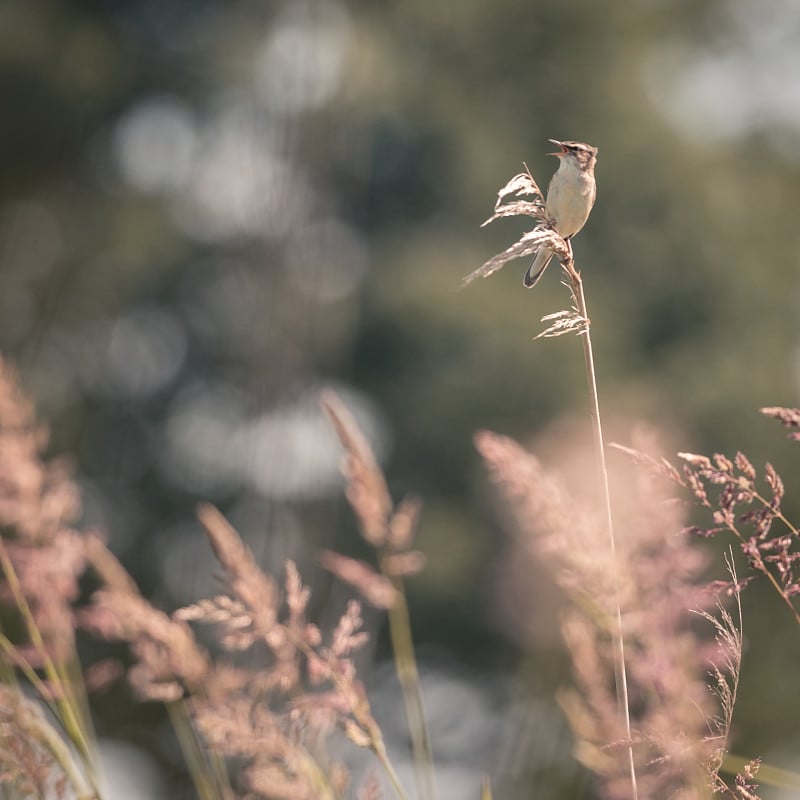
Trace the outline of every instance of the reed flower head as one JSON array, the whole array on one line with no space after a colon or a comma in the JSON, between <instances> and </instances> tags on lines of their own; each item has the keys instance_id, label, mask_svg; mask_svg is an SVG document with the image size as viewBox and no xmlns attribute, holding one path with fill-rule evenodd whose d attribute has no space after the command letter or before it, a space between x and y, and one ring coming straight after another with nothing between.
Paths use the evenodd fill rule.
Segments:
<instances>
[{"instance_id":1,"label":"reed flower head","mask_svg":"<svg viewBox=\"0 0 800 800\"><path fill-rule=\"evenodd\" d=\"M47 655L57 664L67 663L74 656L74 619L72 604L78 596L78 579L85 569L84 536L73 526L80 512L79 493L69 474L66 463L58 460L46 461L42 456L48 437L46 429L37 422L33 405L29 397L20 389L15 371L0 358L0 525L3 529L4 547L31 612ZM31 665L41 665L46 653L30 643L20 643L20 650ZM0 582L0 599L12 604L17 604L10 584Z\"/></svg>"}]
</instances>

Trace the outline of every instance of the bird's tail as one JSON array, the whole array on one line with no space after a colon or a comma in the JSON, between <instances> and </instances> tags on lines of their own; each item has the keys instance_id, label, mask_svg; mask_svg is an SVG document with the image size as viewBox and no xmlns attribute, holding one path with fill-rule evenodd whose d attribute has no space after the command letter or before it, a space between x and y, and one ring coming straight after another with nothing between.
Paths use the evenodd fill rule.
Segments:
<instances>
[{"instance_id":1,"label":"bird's tail","mask_svg":"<svg viewBox=\"0 0 800 800\"><path fill-rule=\"evenodd\" d=\"M539 281L553 256L553 251L546 248L541 248L526 272L523 279L523 283L526 288L533 288Z\"/></svg>"}]
</instances>

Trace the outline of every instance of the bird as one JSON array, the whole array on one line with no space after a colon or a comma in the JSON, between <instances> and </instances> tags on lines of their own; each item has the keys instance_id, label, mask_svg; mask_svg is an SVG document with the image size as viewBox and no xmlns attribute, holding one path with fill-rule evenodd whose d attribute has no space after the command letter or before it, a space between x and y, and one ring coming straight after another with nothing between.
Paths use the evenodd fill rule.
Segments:
<instances>
[{"instance_id":1,"label":"bird","mask_svg":"<svg viewBox=\"0 0 800 800\"><path fill-rule=\"evenodd\" d=\"M581 230L586 222L596 199L596 184L594 170L598 151L596 147L577 141L561 141L549 138L549 141L561 148L559 152L547 154L560 158L560 163L549 184L545 208L548 216L552 219L555 231L570 244L571 238ZM553 256L555 251L543 246L524 275L523 283L526 288L533 288L540 279Z\"/></svg>"}]
</instances>

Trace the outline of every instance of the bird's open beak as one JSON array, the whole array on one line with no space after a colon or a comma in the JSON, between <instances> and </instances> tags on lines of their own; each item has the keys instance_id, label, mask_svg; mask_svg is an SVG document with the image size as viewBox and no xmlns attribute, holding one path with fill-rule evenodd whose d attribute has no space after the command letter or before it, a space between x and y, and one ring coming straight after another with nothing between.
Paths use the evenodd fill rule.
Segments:
<instances>
[{"instance_id":1,"label":"bird's open beak","mask_svg":"<svg viewBox=\"0 0 800 800\"><path fill-rule=\"evenodd\" d=\"M554 144L555 144L562 149L558 152L552 153L548 153L548 155L559 157L563 156L566 152L563 143L558 140L550 139L547 140Z\"/></svg>"}]
</instances>

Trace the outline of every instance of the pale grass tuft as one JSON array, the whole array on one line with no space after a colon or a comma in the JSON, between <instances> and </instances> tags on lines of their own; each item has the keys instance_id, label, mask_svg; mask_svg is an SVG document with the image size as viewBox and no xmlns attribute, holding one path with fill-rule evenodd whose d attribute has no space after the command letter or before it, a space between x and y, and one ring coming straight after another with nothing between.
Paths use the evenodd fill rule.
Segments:
<instances>
[{"instance_id":1,"label":"pale grass tuft","mask_svg":"<svg viewBox=\"0 0 800 800\"><path fill-rule=\"evenodd\" d=\"M325 742L335 727L385 760L382 740L352 658L367 640L358 603L352 600L325 644L320 630L306 618L310 596L293 561L287 562L282 594L274 581L260 570L236 531L215 508L204 504L198 511L226 573L232 596L218 595L177 610L171 617L153 608L137 594L106 589L95 593L93 606L85 612L85 623L101 635L128 640L136 660L127 677L143 698L174 704L182 698L193 725L212 758L236 758L242 760L241 779L257 797L339 798L347 783L347 770L326 753ZM234 667L220 658L214 660L197 645L187 621L216 626L223 651L267 648L268 663L260 655L258 668ZM268 607L256 608L259 601L270 602Z\"/></svg>"},{"instance_id":2,"label":"pale grass tuft","mask_svg":"<svg viewBox=\"0 0 800 800\"><path fill-rule=\"evenodd\" d=\"M136 659L127 676L139 695L184 710L208 752L209 763L231 756L241 760L241 780L256 797L339 798L347 782L346 769L326 754L324 741L335 727L361 731L363 743L385 759L382 741L351 657L366 640L358 603L351 603L325 646L319 629L306 618L310 596L293 561L286 564L283 598L275 581L260 570L236 531L216 508L203 504L198 512L225 572L231 592L179 608L171 618L144 600L98 537L91 542L92 562L110 586L95 593L92 605L81 613L84 625L103 637L127 640ZM215 625L222 652L267 647L269 662L251 670L213 659L197 643L187 622ZM219 770L202 781L212 780L220 797L233 797Z\"/></svg>"},{"instance_id":3,"label":"pale grass tuft","mask_svg":"<svg viewBox=\"0 0 800 800\"><path fill-rule=\"evenodd\" d=\"M253 620L243 603L226 595L219 595L213 598L203 599L196 603L179 609L173 614L173 618L180 621L195 621L219 626L222 631L219 635L219 642L224 649L231 651L248 650L254 644L254 636L252 632Z\"/></svg>"},{"instance_id":4,"label":"pale grass tuft","mask_svg":"<svg viewBox=\"0 0 800 800\"><path fill-rule=\"evenodd\" d=\"M560 255L566 256L566 245L564 239L552 229L537 228L523 234L518 241L500 253L494 256L462 279L460 288L464 288L477 279L489 277L498 271L509 262L521 258L533 256L545 247L554 251Z\"/></svg>"},{"instance_id":5,"label":"pale grass tuft","mask_svg":"<svg viewBox=\"0 0 800 800\"><path fill-rule=\"evenodd\" d=\"M575 500L562 482L512 439L485 432L476 435L476 444L514 515L516 535L513 546L517 558L538 558L573 601L573 607L563 615L562 632L573 663L575 689L562 691L560 699L575 734L578 758L601 778L602 796L616 800L630 797L629 750L634 758L640 796L679 800L706 798L708 780L718 780L720 748L725 749L742 641L727 611L718 618L709 614L718 637L716 646L698 639L690 621L691 610L709 601L701 577L707 559L690 544L679 508L647 473L618 475L617 482L624 490L616 505L616 557L610 553L602 536L602 519ZM631 736L627 734L613 687L615 667L614 631L617 599L626 633L626 656L631 715ZM718 665L710 678L718 710L712 704L706 677L707 661ZM724 678L732 693L726 694L719 684ZM587 457L578 455L568 460L581 464ZM573 477L579 485L585 477Z\"/></svg>"},{"instance_id":6,"label":"pale grass tuft","mask_svg":"<svg viewBox=\"0 0 800 800\"><path fill-rule=\"evenodd\" d=\"M735 536L752 572L762 575L778 594L796 622L800 625L800 612L795 601L800 594L800 550L797 546L800 530L784 513L782 506L786 491L782 478L770 463L765 464L761 475L749 459L739 451L732 459L720 452L711 455L681 452L677 455L683 462L682 469L672 468L670 472L662 473L672 484L689 492L697 503L710 515L711 526L692 526L688 529L692 534L708 538L725 531ZM791 425L795 415L800 416L800 410L774 408L766 410ZM737 591L746 585L747 580L737 580L730 588Z\"/></svg>"},{"instance_id":7,"label":"pale grass tuft","mask_svg":"<svg viewBox=\"0 0 800 800\"><path fill-rule=\"evenodd\" d=\"M349 740L359 747L368 748L370 745L370 739L367 733L352 720L346 720L344 730L345 734Z\"/></svg>"},{"instance_id":8,"label":"pale grass tuft","mask_svg":"<svg viewBox=\"0 0 800 800\"><path fill-rule=\"evenodd\" d=\"M19 606L19 597L14 596L14 582L25 600L30 617L28 621L29 637L38 636L41 640L20 644L28 663L42 667L48 658L59 668L73 660L75 651L73 604L79 593L78 581L85 568L84 535L72 526L81 509L79 493L65 460L44 461L42 454L48 443L47 429L37 422L32 401L20 388L15 370L0 357L0 524L3 530L3 551L8 556L7 568L14 571L14 578L6 574L6 584L0 582L0 600ZM37 635L30 630L30 623L36 625Z\"/></svg>"},{"instance_id":9,"label":"pale grass tuft","mask_svg":"<svg viewBox=\"0 0 800 800\"><path fill-rule=\"evenodd\" d=\"M49 797L62 798L65 794L65 777L56 760L46 745L47 739L42 733L43 726L47 725L40 710L18 690L0 683L0 785L4 796L10 791L12 797Z\"/></svg>"},{"instance_id":10,"label":"pale grass tuft","mask_svg":"<svg viewBox=\"0 0 800 800\"><path fill-rule=\"evenodd\" d=\"M183 622L174 619L154 608L141 595L104 589L94 593L91 606L82 613L81 621L86 628L105 638L126 640L131 643L139 662L130 671L129 678L139 694L145 699L174 700L183 696L184 692L203 692L210 670L208 654L196 643L189 627Z\"/></svg>"},{"instance_id":11,"label":"pale grass tuft","mask_svg":"<svg viewBox=\"0 0 800 800\"><path fill-rule=\"evenodd\" d=\"M743 646L742 637L742 615L741 600L737 590L735 594L737 617L736 621L718 597L713 614L703 609L697 612L713 626L717 648L716 657L710 668L710 690L718 700L719 713L708 717L710 732L707 739L712 749L710 757L711 773L715 790L721 793L729 791L727 785L719 776L728 748L738 690ZM739 584L731 551L724 558L734 587Z\"/></svg>"},{"instance_id":12,"label":"pale grass tuft","mask_svg":"<svg viewBox=\"0 0 800 800\"><path fill-rule=\"evenodd\" d=\"M76 621L99 637L127 641L134 658L126 676L140 698L165 703L202 800L264 797L340 800L350 780L346 768L327 753L327 740L336 728L374 753L402 800L406 797L388 758L363 685L357 676L354 657L367 640L359 603L351 600L334 629L325 633L307 619L310 595L294 562L287 561L282 585L262 571L234 528L216 508L205 503L197 509L216 556L224 568L228 592L189 605L170 616L147 602L98 532L80 533L69 524L79 511L78 494L61 463L44 463L39 456L47 438L35 421L32 404L18 391L13 373L0 360L0 523L5 530L0 542L0 598L12 602L26 639L16 644L0 634L2 659L24 677L60 726L52 727L36 705L18 690L15 674L7 667L0 688L0 785L14 796L101 798L91 765L91 748L75 696L74 635ZM371 599L385 604L402 595L400 577L422 567L423 557L411 549L420 504L412 499L394 509L383 477L367 444L340 402L331 395L328 410L348 452L349 496L367 538L379 543L392 571L385 574L370 571ZM76 615L71 606L78 593L78 577L89 563L103 585ZM94 687L104 688L122 670L118 661L104 660L87 675ZM197 643L190 623L213 625L217 634L213 656ZM235 791L227 778L226 759L236 770ZM231 661L230 650L247 652L252 657ZM364 571L356 582L366 584Z\"/></svg>"},{"instance_id":13,"label":"pale grass tuft","mask_svg":"<svg viewBox=\"0 0 800 800\"><path fill-rule=\"evenodd\" d=\"M273 579L262 572L254 561L252 554L244 544L236 532L221 513L212 505L205 503L198 505L197 515L207 532L212 548L227 574L232 594L242 602L252 617L255 635L264 639L270 647L281 645L281 632L276 627L278 591Z\"/></svg>"},{"instance_id":14,"label":"pale grass tuft","mask_svg":"<svg viewBox=\"0 0 800 800\"><path fill-rule=\"evenodd\" d=\"M4 631L0 638L3 667L0 688L0 714L14 715L8 740L8 720L1 724L0 763L5 752L17 765L0 772L0 783L30 789L33 796L99 795L90 736L91 727L82 698L85 690L81 682L75 646L76 620L73 605L79 596L79 580L86 566L86 536L73 525L80 513L80 497L65 460L45 460L42 455L49 441L46 429L36 421L33 403L19 386L16 372L0 357L0 563L0 600L4 605ZM46 708L59 727L59 734L43 719L32 700L20 698L19 679ZM52 764L52 776L41 777L48 764ZM4 633L13 630L13 640Z\"/></svg>"},{"instance_id":15,"label":"pale grass tuft","mask_svg":"<svg viewBox=\"0 0 800 800\"><path fill-rule=\"evenodd\" d=\"M321 397L322 407L334 426L346 453L346 459L343 469L347 482L346 494L361 526L362 534L367 542L376 547L383 546L387 537L387 521L392 508L392 502L383 474L378 466L371 448L349 411L336 394L326 390Z\"/></svg>"},{"instance_id":16,"label":"pale grass tuft","mask_svg":"<svg viewBox=\"0 0 800 800\"><path fill-rule=\"evenodd\" d=\"M577 308L574 306L569 310L563 310L546 315L540 321L550 323L546 329L535 336L534 339L547 338L552 338L566 334L574 334L579 335L584 333L588 330L589 322L585 317L578 312Z\"/></svg>"},{"instance_id":17,"label":"pale grass tuft","mask_svg":"<svg viewBox=\"0 0 800 800\"><path fill-rule=\"evenodd\" d=\"M342 616L333 634L330 652L337 658L342 658L361 648L368 638L368 634L359 631L363 624L360 604L352 599L348 604L347 611Z\"/></svg>"}]
</instances>

